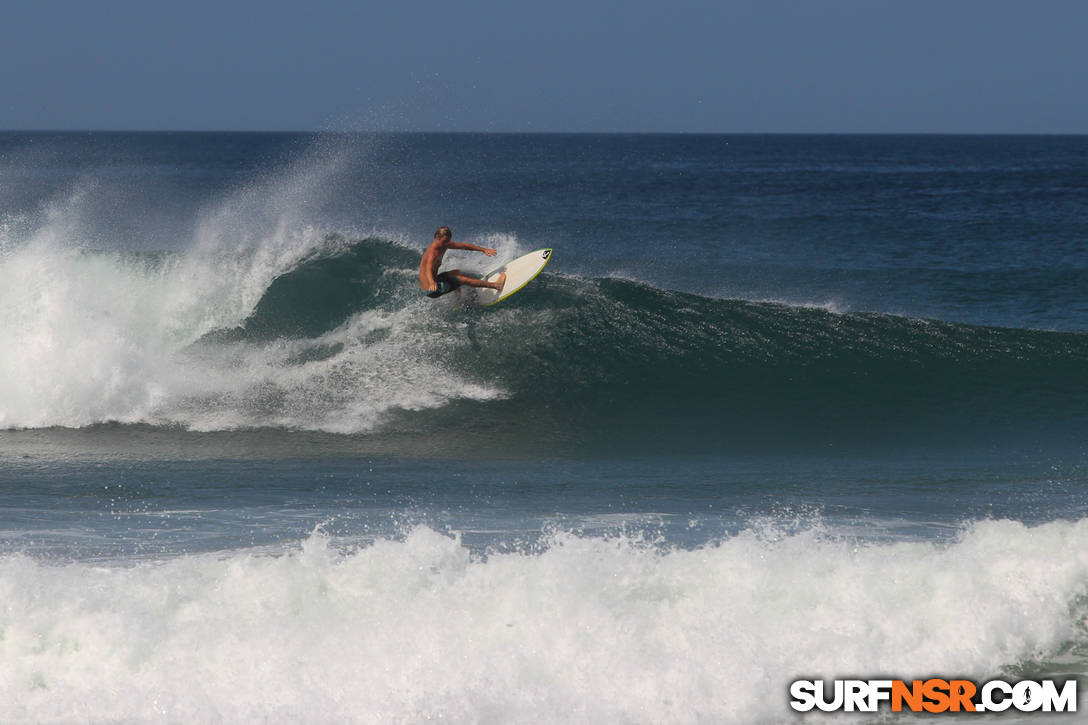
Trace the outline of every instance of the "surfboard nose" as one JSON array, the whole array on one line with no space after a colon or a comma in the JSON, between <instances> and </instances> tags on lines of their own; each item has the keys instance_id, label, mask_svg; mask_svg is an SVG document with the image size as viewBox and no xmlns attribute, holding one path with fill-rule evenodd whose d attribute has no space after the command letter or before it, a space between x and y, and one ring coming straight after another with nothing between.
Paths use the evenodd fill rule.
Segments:
<instances>
[{"instance_id":1,"label":"surfboard nose","mask_svg":"<svg viewBox=\"0 0 1088 725\"><path fill-rule=\"evenodd\" d=\"M514 294L534 279L546 266L552 255L552 248L539 249L517 258L492 271L486 277L490 282L505 272L507 276L502 291L498 293L494 299L484 303L487 305L494 304Z\"/></svg>"}]
</instances>

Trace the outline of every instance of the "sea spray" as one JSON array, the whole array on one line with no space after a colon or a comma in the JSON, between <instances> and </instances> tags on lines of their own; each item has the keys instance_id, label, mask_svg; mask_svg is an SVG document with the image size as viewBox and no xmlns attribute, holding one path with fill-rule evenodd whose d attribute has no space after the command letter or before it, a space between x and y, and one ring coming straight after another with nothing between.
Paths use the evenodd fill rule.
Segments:
<instances>
[{"instance_id":1,"label":"sea spray","mask_svg":"<svg viewBox=\"0 0 1088 725\"><path fill-rule=\"evenodd\" d=\"M98 236L94 221L102 185L94 176L78 176L37 214L5 217L0 272L0 428L78 427L112 422L183 426L196 430L279 427L351 432L373 430L388 409L420 410L461 397L494 398L496 388L460 380L419 353L421 337L394 336L382 343L401 305L363 305L349 308L322 331L333 338L299 340L299 331L282 332L289 319L277 320L278 331L257 342L253 336L208 345L210 333L257 327L256 321L275 300L276 280L300 266L348 251L356 243L312 225L328 187L367 154L356 139L330 137L317 140L311 150L277 173L255 177L202 208L188 239L171 251L142 251L90 245ZM411 271L384 264L376 268L399 292ZM361 284L369 299L379 296L380 288ZM291 303L311 308L316 300L302 298Z\"/></svg>"}]
</instances>

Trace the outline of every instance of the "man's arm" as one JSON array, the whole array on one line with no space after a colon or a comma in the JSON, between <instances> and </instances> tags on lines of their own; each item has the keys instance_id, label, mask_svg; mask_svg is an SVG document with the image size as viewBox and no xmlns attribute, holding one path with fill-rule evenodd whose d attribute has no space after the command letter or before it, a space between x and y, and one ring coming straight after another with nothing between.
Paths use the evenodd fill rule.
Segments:
<instances>
[{"instance_id":1,"label":"man's arm","mask_svg":"<svg viewBox=\"0 0 1088 725\"><path fill-rule=\"evenodd\" d=\"M447 244L447 248L462 250L481 252L488 256L496 256L497 253L495 249L482 247L472 244L451 242Z\"/></svg>"}]
</instances>

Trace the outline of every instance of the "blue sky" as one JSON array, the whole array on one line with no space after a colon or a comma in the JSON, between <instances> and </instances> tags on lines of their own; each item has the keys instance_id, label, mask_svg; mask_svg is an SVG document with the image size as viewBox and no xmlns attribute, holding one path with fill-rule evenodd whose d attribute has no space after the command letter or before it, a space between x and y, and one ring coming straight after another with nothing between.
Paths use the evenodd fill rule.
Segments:
<instances>
[{"instance_id":1,"label":"blue sky","mask_svg":"<svg viewBox=\"0 0 1088 725\"><path fill-rule=\"evenodd\" d=\"M0 129L130 129L558 131L1088 133L1088 3L1079 1L929 0L884 3L879 0L640 2L550 0L541 3L412 1L208 2L7 0L0 12Z\"/></svg>"}]
</instances>

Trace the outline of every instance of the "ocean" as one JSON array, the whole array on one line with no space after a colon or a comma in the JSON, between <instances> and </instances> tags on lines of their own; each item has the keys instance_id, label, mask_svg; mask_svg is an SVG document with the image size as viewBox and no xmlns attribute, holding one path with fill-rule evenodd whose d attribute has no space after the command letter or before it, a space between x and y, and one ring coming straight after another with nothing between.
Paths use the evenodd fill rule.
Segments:
<instances>
[{"instance_id":1,"label":"ocean","mask_svg":"<svg viewBox=\"0 0 1088 725\"><path fill-rule=\"evenodd\" d=\"M780 723L803 719L789 707L792 680L849 678L1075 679L1088 690L1088 137L0 132L0 722ZM546 272L514 297L485 310L419 295L419 257L439 224L506 259L546 246L555 249ZM482 273L494 263L481 254L450 251L446 265ZM848 722L900 721L887 714L840 716Z\"/></svg>"}]
</instances>

